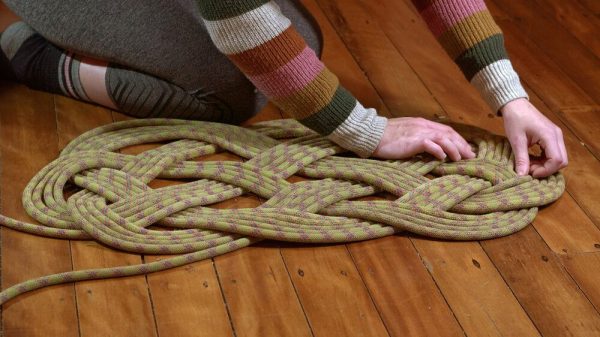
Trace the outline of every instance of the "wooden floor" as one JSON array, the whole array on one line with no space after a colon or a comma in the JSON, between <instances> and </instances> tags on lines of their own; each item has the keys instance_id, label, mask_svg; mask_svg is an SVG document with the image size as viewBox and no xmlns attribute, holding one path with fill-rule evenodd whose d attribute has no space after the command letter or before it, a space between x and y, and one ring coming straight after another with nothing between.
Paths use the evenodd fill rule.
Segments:
<instances>
[{"instance_id":1,"label":"wooden floor","mask_svg":"<svg viewBox=\"0 0 600 337\"><path fill-rule=\"evenodd\" d=\"M565 171L568 192L557 202L541 210L533 225L512 236L483 242L445 242L403 235L347 245L307 246L263 244L181 268L146 276L64 285L36 291L8 303L2 309L3 336L211 336L321 336L545 336L600 336L600 57L599 0L489 0L488 5L505 34L508 51L534 103L547 117L563 128L571 163ZM388 116L420 116L461 121L502 133L502 122L488 108L430 34L408 0L302 0L321 25L325 40L324 61L338 74L342 81L362 102ZM0 83L0 185L2 214L29 221L19 198L26 182L72 139L88 129L124 118L118 113L7 83ZM2 228L2 288L41 275L76 269L134 264L161 258L116 252L91 242L70 242L36 237ZM251 207L261 203L250 195L222 206ZM274 108L268 108L257 119L282 118Z\"/></svg>"}]
</instances>

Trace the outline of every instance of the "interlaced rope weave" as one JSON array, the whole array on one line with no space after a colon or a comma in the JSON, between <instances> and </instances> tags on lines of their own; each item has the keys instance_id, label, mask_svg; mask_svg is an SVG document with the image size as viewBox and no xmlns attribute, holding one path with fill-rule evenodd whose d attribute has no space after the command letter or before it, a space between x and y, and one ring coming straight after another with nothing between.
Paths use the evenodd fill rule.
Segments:
<instances>
[{"instance_id":1,"label":"interlaced rope weave","mask_svg":"<svg viewBox=\"0 0 600 337\"><path fill-rule=\"evenodd\" d=\"M13 229L37 235L63 239L94 240L119 250L144 254L180 254L173 257L146 264L109 268L66 272L33 279L11 287L0 293L0 304L28 291L60 283L138 275L169 269L236 250L264 239L317 243L348 242L376 238L404 231L436 238L456 240L481 240L508 235L525 227L535 218L537 207L554 201L564 192L564 177L559 173L542 180L517 176L513 169L513 156L507 139L478 132L465 136L476 149L476 159L456 162L442 162L423 156L408 160L388 161L361 159L341 156L343 149L292 120L278 120L259 123L247 128L215 123L162 119L148 119L114 123L89 131L72 141L55 161L51 162L30 181L23 193L23 204L28 214L43 225L26 223L0 215L0 223ZM217 209L207 206L245 194L252 193L267 201L255 208ZM196 161L192 159L224 150L242 157L246 161ZM118 150L128 146L155 142L167 143L137 155L120 154ZM147 184L155 178L186 179L187 183L153 189ZM351 200L381 192L394 196L394 200ZM66 199L64 195L69 184L82 189ZM286 181L294 174L310 179L294 183ZM148 229L152 225L164 227L160 229Z\"/></svg>"}]
</instances>

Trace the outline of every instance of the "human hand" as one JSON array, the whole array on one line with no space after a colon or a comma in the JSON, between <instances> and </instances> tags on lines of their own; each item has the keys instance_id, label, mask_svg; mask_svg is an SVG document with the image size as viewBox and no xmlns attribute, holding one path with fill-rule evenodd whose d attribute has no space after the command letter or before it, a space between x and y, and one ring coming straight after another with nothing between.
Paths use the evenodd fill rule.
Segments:
<instances>
[{"instance_id":1,"label":"human hand","mask_svg":"<svg viewBox=\"0 0 600 337\"><path fill-rule=\"evenodd\" d=\"M466 140L450 127L446 125L434 122L421 118L404 117L389 119L382 138L379 144L373 153L373 157L385 159L399 159L408 158L422 152L430 153L438 159L442 160L446 158L446 153L452 160L457 161L461 159L471 159L475 157L475 154Z\"/></svg>"},{"instance_id":2,"label":"human hand","mask_svg":"<svg viewBox=\"0 0 600 337\"><path fill-rule=\"evenodd\" d=\"M518 175L525 175L529 173L534 177L539 178L548 176L567 166L568 162L567 154L561 129L553 123L546 117L525 98L522 98L512 101L503 106L500 110L504 119L505 132L515 155L515 169ZM542 157L530 160L528 150L533 144L537 144L542 148L543 153Z\"/></svg>"}]
</instances>

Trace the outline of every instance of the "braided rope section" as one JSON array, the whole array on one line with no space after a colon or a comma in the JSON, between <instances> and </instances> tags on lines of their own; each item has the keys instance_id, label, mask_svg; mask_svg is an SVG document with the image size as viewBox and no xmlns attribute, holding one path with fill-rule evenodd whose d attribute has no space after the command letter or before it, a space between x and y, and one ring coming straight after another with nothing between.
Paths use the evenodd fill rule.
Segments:
<instances>
[{"instance_id":1,"label":"braided rope section","mask_svg":"<svg viewBox=\"0 0 600 337\"><path fill-rule=\"evenodd\" d=\"M23 193L23 203L27 213L42 225L26 223L0 215L1 225L32 234L65 239L94 240L118 250L147 254L178 254L173 257L146 264L92 270L72 271L43 277L18 284L0 293L0 304L28 291L61 283L145 274L176 267L236 250L264 239L317 243L346 242L371 239L406 231L430 237L455 240L481 240L508 235L525 227L535 218L537 207L555 201L564 192L565 184L562 174L557 174L542 180L517 176L513 170L513 158L509 143L503 138L478 132L466 136L476 149L476 159L457 162L441 162L422 155L409 160L389 161L362 159L341 156L343 149L292 120L278 120L259 123L247 128L216 123L161 119L148 119L115 123L89 131L72 141L55 161L51 162L30 181ZM256 208L214 209L210 205L245 194L252 193L267 201ZM246 161L197 161L192 159L227 150ZM118 150L127 146L156 142L165 144L137 155L120 154ZM147 184L155 178L184 179L188 182L152 190ZM394 197L381 200L354 200L382 192ZM70 185L77 185L79 191L65 199L65 189ZM291 183L286 179L294 175L306 177L306 181Z\"/></svg>"}]
</instances>

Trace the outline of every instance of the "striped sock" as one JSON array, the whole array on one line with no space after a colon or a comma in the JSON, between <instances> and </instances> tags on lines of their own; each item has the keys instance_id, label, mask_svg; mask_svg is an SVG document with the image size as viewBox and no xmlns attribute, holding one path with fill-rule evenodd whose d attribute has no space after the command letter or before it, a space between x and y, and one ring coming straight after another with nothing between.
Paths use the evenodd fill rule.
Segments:
<instances>
[{"instance_id":1,"label":"striped sock","mask_svg":"<svg viewBox=\"0 0 600 337\"><path fill-rule=\"evenodd\" d=\"M134 117L163 117L237 123L243 122L239 116L234 116L228 104L210 92L200 92L188 93L184 89L155 77L115 65L109 65L106 70L105 85L109 96L119 111ZM60 49L49 42L23 22L17 22L9 27L0 37L1 54L7 62L0 61L0 65L6 63L18 81L33 89L66 96L83 101L91 102L80 80L80 58L71 52Z\"/></svg>"},{"instance_id":2,"label":"striped sock","mask_svg":"<svg viewBox=\"0 0 600 337\"><path fill-rule=\"evenodd\" d=\"M63 51L50 43L23 22L17 22L6 29L0 40L0 46L5 56L9 61L17 80L33 89L68 96L80 100L89 101L79 79L79 72L80 60L72 53Z\"/></svg>"},{"instance_id":3,"label":"striped sock","mask_svg":"<svg viewBox=\"0 0 600 337\"><path fill-rule=\"evenodd\" d=\"M235 116L227 103L219 99L216 95L200 90L191 94L175 85L149 75L116 66L109 66L106 73L106 84L109 95L120 111L128 115L139 118L156 117L211 121L227 123L241 123L240 116Z\"/></svg>"}]
</instances>

